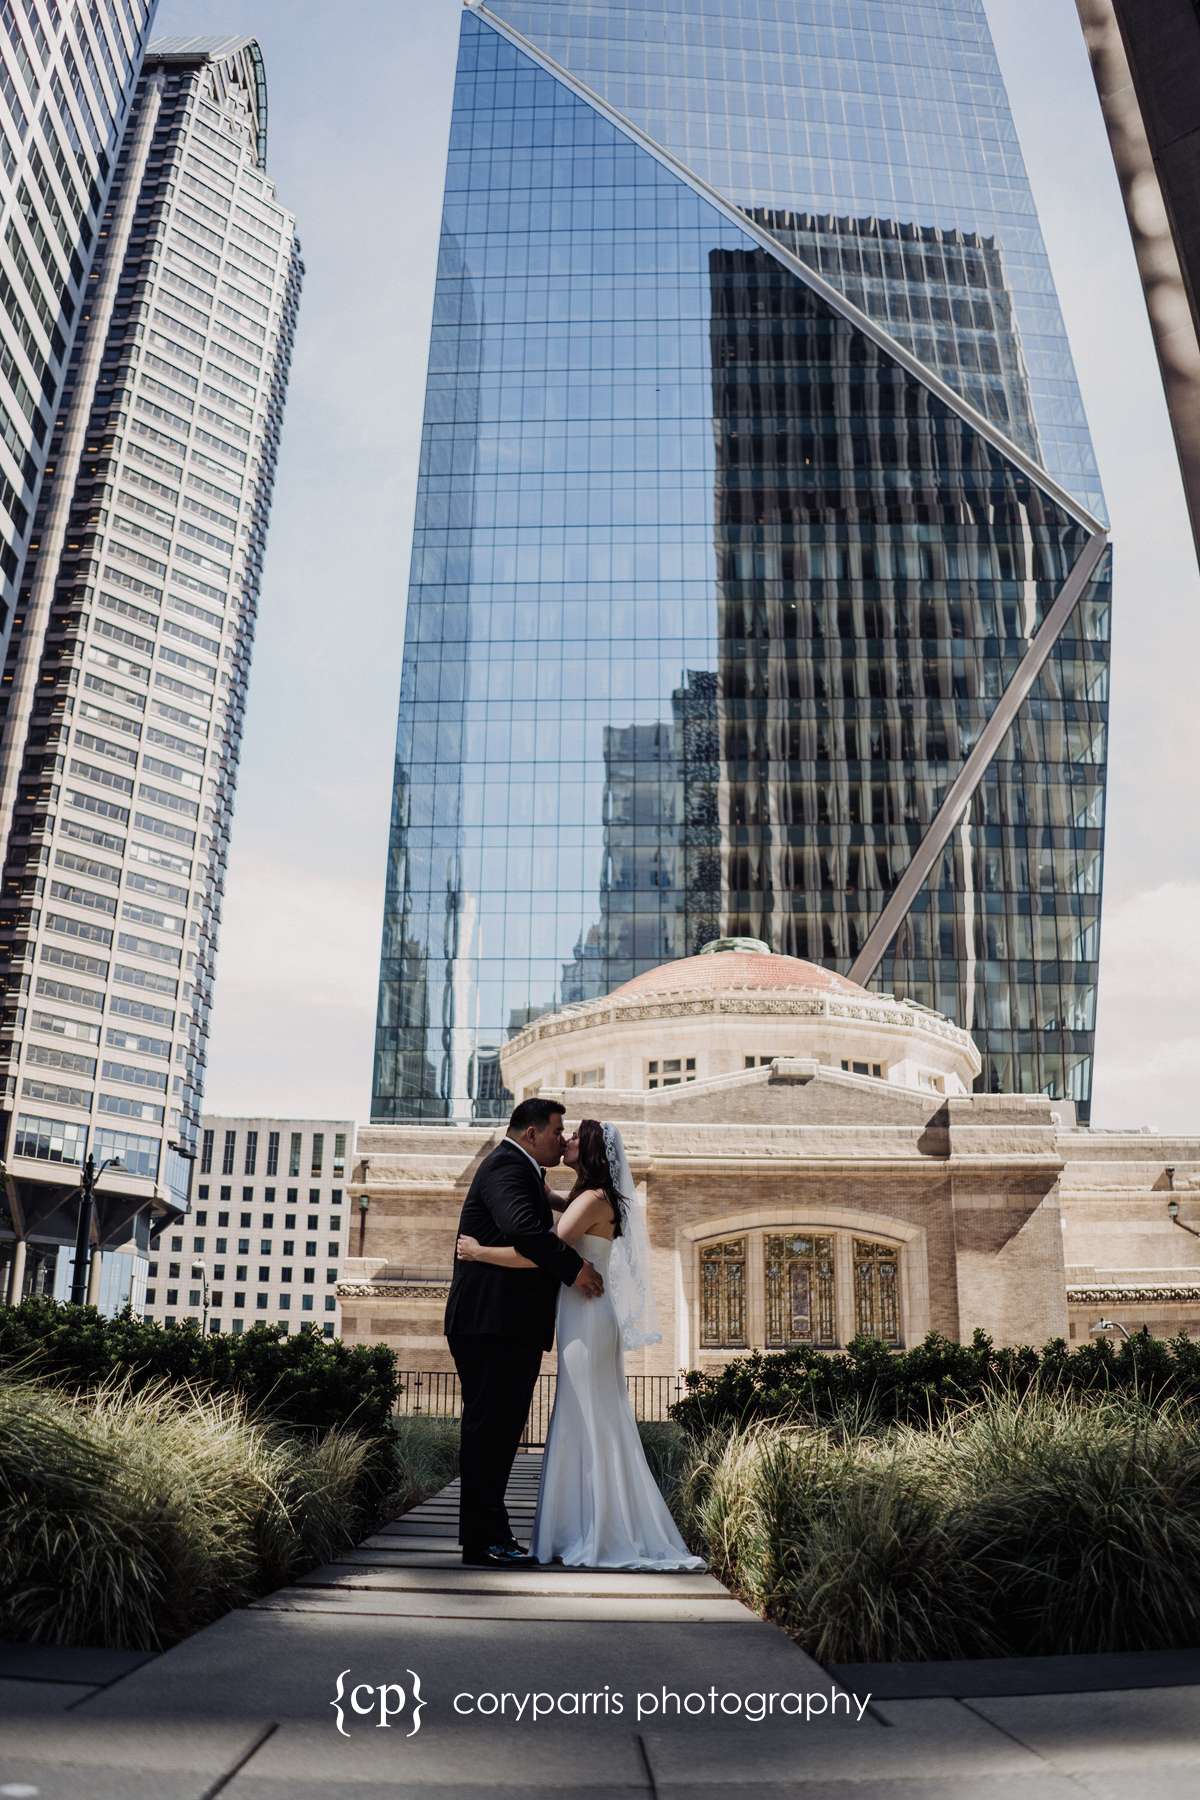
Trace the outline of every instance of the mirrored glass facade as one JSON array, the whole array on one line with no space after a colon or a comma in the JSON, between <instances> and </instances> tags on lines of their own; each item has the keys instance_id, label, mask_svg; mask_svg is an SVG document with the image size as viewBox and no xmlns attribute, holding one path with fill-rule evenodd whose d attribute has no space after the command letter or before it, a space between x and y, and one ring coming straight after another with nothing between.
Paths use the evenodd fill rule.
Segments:
<instances>
[{"instance_id":1,"label":"mirrored glass facade","mask_svg":"<svg viewBox=\"0 0 1200 1800\"><path fill-rule=\"evenodd\" d=\"M811 259L866 310L932 369L979 404L977 364L962 330L977 310L975 280L947 258L945 294L929 292L929 271L943 268L938 253L879 262L866 247L871 233L975 235L1002 270L1021 339L1044 467L1099 517L1104 503L1061 311L982 0L681 0L499 0L490 8L740 208L831 216L835 232ZM1012 434L1013 420L1001 382L986 414ZM863 263L833 243L865 227Z\"/></svg>"},{"instance_id":2,"label":"mirrored glass facade","mask_svg":"<svg viewBox=\"0 0 1200 1800\"><path fill-rule=\"evenodd\" d=\"M782 253L791 250L874 317L882 292L946 326L936 370L1031 455L1046 450L1045 410L1007 257L980 219L921 216L895 191L884 217L853 187L831 208L780 173L733 194L744 223L477 11L463 16L434 319L396 757L373 1100L376 1120L492 1116L506 1109L498 1052L507 1035L552 1006L593 997L718 935L747 934L847 973L1087 540L1090 525L1045 479L827 298ZM1104 561L881 965L875 983L936 1007L978 1033L987 1085L1088 1098L1103 816L1108 582ZM675 155L691 148L702 103L729 110L733 87L691 86L678 86ZM554 16L574 21L681 23L673 8L572 5ZM706 31L786 13L801 7L727 4L699 15ZM531 36L543 7L503 8ZM766 82L761 58L746 55L742 89ZM942 28L954 8L910 7ZM581 71L594 87L617 74L616 66Z\"/></svg>"}]
</instances>

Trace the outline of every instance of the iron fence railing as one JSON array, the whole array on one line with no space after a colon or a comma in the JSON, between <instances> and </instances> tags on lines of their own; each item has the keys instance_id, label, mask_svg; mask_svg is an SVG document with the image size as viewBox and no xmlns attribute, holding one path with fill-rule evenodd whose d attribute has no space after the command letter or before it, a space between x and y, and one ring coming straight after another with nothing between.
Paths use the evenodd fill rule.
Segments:
<instances>
[{"instance_id":1,"label":"iron fence railing","mask_svg":"<svg viewBox=\"0 0 1200 1800\"><path fill-rule=\"evenodd\" d=\"M395 1410L402 1416L422 1415L454 1419L461 1417L461 1393L458 1375L453 1371L429 1371L403 1370L398 1372L401 1389ZM667 1375L626 1375L626 1381L635 1416L641 1421L666 1421L670 1406L685 1396L683 1373ZM530 1449L544 1446L554 1401L556 1375L544 1374L538 1377L522 1441L522 1448Z\"/></svg>"}]
</instances>

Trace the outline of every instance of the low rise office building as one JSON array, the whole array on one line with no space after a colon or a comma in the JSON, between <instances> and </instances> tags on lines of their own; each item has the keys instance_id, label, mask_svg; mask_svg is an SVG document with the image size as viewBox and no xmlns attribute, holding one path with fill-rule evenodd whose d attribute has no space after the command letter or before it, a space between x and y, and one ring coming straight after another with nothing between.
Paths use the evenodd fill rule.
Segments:
<instances>
[{"instance_id":1,"label":"low rise office building","mask_svg":"<svg viewBox=\"0 0 1200 1800\"><path fill-rule=\"evenodd\" d=\"M346 1250L349 1221L347 1185L355 1129L352 1121L221 1117L203 1118L192 1209L185 1217L168 1222L150 1249L144 1317L167 1325L194 1318L206 1331L239 1334L257 1323L284 1324L291 1333L303 1325L316 1325L327 1339L340 1335L337 1274Z\"/></svg>"}]
</instances>

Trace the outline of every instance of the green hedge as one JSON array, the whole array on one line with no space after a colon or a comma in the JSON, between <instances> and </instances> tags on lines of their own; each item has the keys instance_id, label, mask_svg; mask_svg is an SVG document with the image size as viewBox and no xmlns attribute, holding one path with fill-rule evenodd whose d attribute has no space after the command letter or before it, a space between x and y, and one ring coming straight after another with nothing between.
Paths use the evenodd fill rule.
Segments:
<instances>
[{"instance_id":1,"label":"green hedge","mask_svg":"<svg viewBox=\"0 0 1200 1800\"><path fill-rule=\"evenodd\" d=\"M848 1413L882 1422L937 1423L951 1410L993 1394L1070 1394L1127 1393L1151 1401L1169 1397L1192 1402L1200 1398L1200 1343L1182 1334L1171 1340L1156 1339L1143 1331L1116 1346L1101 1337L1072 1350L1063 1339L1052 1340L1040 1353L1031 1347L997 1349L984 1331L976 1330L969 1344L956 1343L933 1332L910 1351L895 1352L876 1339L858 1338L839 1354L801 1348L773 1354L755 1353L733 1361L715 1375L692 1371L684 1377L688 1395L670 1409L672 1417L691 1432L796 1414L819 1424Z\"/></svg>"},{"instance_id":2,"label":"green hedge","mask_svg":"<svg viewBox=\"0 0 1200 1800\"><path fill-rule=\"evenodd\" d=\"M32 1298L15 1308L0 1308L0 1369L16 1370L76 1390L92 1389L113 1376L128 1378L131 1392L163 1380L239 1395L252 1410L269 1414L274 1423L317 1433L348 1425L373 1438L387 1432L398 1391L394 1353L384 1345L352 1346L323 1338L314 1325L289 1336L281 1325L256 1325L242 1335L204 1334L194 1322L170 1326L139 1322L128 1313L108 1320L94 1308Z\"/></svg>"}]
</instances>

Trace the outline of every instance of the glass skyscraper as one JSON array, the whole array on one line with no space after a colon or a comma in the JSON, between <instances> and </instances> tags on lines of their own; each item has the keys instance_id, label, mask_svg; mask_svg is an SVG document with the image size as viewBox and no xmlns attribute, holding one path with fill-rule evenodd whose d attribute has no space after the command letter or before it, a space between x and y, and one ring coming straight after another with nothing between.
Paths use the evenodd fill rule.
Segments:
<instances>
[{"instance_id":1,"label":"glass skyscraper","mask_svg":"<svg viewBox=\"0 0 1200 1800\"><path fill-rule=\"evenodd\" d=\"M895 7L852 0L511 1L463 13L434 316L399 720L372 1109L376 1120L490 1116L505 1110L497 1053L507 1034L551 1006L593 997L716 936L745 934L942 1010L977 1034L988 1089L1051 1092L1087 1107L1091 1083L1104 797L1110 567L1094 460L1028 184L979 0Z\"/></svg>"}]
</instances>

